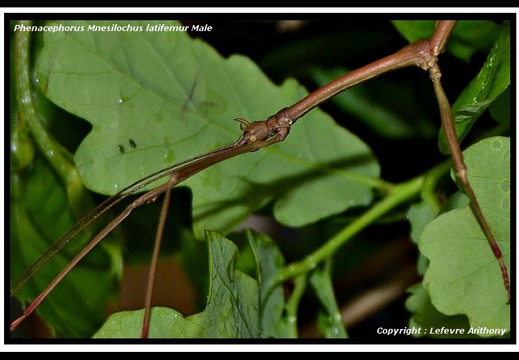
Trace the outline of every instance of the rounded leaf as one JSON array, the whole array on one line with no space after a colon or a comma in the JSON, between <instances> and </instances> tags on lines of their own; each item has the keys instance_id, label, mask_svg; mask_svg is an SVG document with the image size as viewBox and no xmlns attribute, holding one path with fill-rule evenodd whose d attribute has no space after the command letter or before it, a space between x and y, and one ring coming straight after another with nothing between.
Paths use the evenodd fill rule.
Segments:
<instances>
[{"instance_id":1,"label":"rounded leaf","mask_svg":"<svg viewBox=\"0 0 519 360\"><path fill-rule=\"evenodd\" d=\"M449 211L441 215L430 223L423 231L419 244L420 251L431 261L425 274L424 283L429 292L432 302L437 309L447 315L466 314L472 327L501 328L510 330L510 306L507 302L507 295L498 261L494 255L485 236L469 205ZM506 265L510 268L510 138L494 137L479 142L467 149L464 153L465 161L468 168L469 179L499 247Z\"/></svg>"},{"instance_id":2,"label":"rounded leaf","mask_svg":"<svg viewBox=\"0 0 519 360\"><path fill-rule=\"evenodd\" d=\"M65 24L83 26L86 31L46 33L44 47L38 59L38 79L45 93L50 99L70 112L85 119L92 124L92 130L78 149L75 159L80 173L87 187L97 192L110 195L145 176L175 163L235 142L242 133L233 118L243 117L250 121L263 120L304 97L308 91L291 79L279 86L274 85L252 61L236 54L224 60L213 48L181 31L165 32L96 32L87 30L97 22L73 21ZM316 108L295 125L286 141L254 153L242 155L212 167L185 182L193 190L193 215L195 231L200 235L204 229L217 229L225 233L238 225L253 211L276 199L275 214L285 225L300 226L343 211L349 207L368 204L372 199L371 187L364 179L379 176L379 166L369 148L358 138L339 126L328 116ZM150 21L125 21L119 24L146 27ZM180 26L178 22L160 22L167 25Z\"/></svg>"}]
</instances>

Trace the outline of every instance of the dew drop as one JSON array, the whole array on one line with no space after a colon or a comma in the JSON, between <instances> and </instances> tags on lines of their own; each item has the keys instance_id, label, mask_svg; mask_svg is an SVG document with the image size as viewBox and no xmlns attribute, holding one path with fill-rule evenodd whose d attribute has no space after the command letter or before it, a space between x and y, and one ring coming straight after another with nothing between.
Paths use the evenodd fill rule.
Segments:
<instances>
[{"instance_id":1,"label":"dew drop","mask_svg":"<svg viewBox=\"0 0 519 360\"><path fill-rule=\"evenodd\" d=\"M294 316L290 316L287 318L287 322L290 324L295 324L297 322L297 318Z\"/></svg>"},{"instance_id":2,"label":"dew drop","mask_svg":"<svg viewBox=\"0 0 519 360\"><path fill-rule=\"evenodd\" d=\"M495 55L494 55L490 57L488 61L488 67L489 67L493 66L495 59Z\"/></svg>"},{"instance_id":3,"label":"dew drop","mask_svg":"<svg viewBox=\"0 0 519 360\"><path fill-rule=\"evenodd\" d=\"M121 98L117 99L117 103L120 104L124 103L123 102L123 100L124 99Z\"/></svg>"}]
</instances>

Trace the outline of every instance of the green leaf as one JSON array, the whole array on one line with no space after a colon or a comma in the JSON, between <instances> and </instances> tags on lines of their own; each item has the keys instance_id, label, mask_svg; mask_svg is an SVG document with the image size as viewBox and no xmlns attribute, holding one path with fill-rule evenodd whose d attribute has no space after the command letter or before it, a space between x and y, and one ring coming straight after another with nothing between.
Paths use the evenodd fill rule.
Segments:
<instances>
[{"instance_id":1,"label":"green leaf","mask_svg":"<svg viewBox=\"0 0 519 360\"><path fill-rule=\"evenodd\" d=\"M461 59L468 62L473 54L478 51L488 51L499 33L500 27L496 22L488 20L464 20L458 21L449 40L446 50ZM431 20L420 21L414 20L397 20L392 23L400 33L410 42L423 38L428 38L433 34L435 21Z\"/></svg>"},{"instance_id":2,"label":"green leaf","mask_svg":"<svg viewBox=\"0 0 519 360\"><path fill-rule=\"evenodd\" d=\"M408 289L411 295L406 301L406 307L412 314L409 323L409 328L421 329L414 334L417 337L452 338L470 338L475 336L469 334L470 326L465 315L460 315L448 316L438 311L432 304L426 289L420 283ZM435 334L436 329L441 329L445 328L451 331L463 331L463 333L453 334Z\"/></svg>"},{"instance_id":3,"label":"green leaf","mask_svg":"<svg viewBox=\"0 0 519 360\"><path fill-rule=\"evenodd\" d=\"M234 142L240 135L238 124L231 119L242 117L252 121L264 119L305 96L307 91L293 80L288 80L279 87L272 84L250 60L237 54L223 60L208 44L190 38L185 32L95 32L86 30L81 32L58 32L45 34L45 45L38 59L38 79L46 95L59 106L91 123L93 128L77 151L75 159L80 173L88 188L104 194L111 194L144 176L174 163ZM300 226L340 212L350 207L369 204L373 196L367 178L379 176L379 167L369 148L356 137L334 123L332 119L318 110L313 110L294 126L289 138L285 142L254 153L243 155L212 167L185 182L192 189L194 226L196 233L201 234L204 229L217 229L226 233L243 221L248 214L273 200L276 218L287 225ZM147 26L147 21L125 21L119 25ZM87 27L97 22L74 22L62 22ZM180 25L175 22L160 22L169 25Z\"/></svg>"},{"instance_id":4,"label":"green leaf","mask_svg":"<svg viewBox=\"0 0 519 360\"><path fill-rule=\"evenodd\" d=\"M500 267L470 207L466 206L449 211L441 215L430 223L423 231L419 244L420 251L429 259L430 263L424 278L424 283L429 292L433 304L438 310L447 315L466 314L472 328L482 327L510 329L510 307L507 303L507 293L504 286ZM466 150L464 156L468 171L469 180L500 248L506 265L510 267L510 139L503 137L493 137L481 141Z\"/></svg>"},{"instance_id":5,"label":"green leaf","mask_svg":"<svg viewBox=\"0 0 519 360\"><path fill-rule=\"evenodd\" d=\"M284 258L276 244L270 239L267 236L247 231L247 236L250 244L253 250L256 261L256 268L257 278L260 285L260 313L262 329L262 337L267 338L271 338L284 337L288 336L283 326L280 326L283 322L285 302L282 284L272 288L272 284L279 270L284 266L285 262Z\"/></svg>"},{"instance_id":6,"label":"green leaf","mask_svg":"<svg viewBox=\"0 0 519 360\"><path fill-rule=\"evenodd\" d=\"M186 317L173 309L163 308L154 308L152 312L149 333L149 338L247 338L260 336L259 317L259 290L257 282L234 267L239 252L235 244L216 233L207 231L206 236L208 247L210 273L209 271L210 287L206 307L202 312ZM99 338L109 337L114 338L122 337L127 338L140 337L142 326L143 310L127 311L113 314L95 336Z\"/></svg>"},{"instance_id":7,"label":"green leaf","mask_svg":"<svg viewBox=\"0 0 519 360\"><path fill-rule=\"evenodd\" d=\"M509 87L510 83L510 26L508 22L503 27L501 32L489 54L486 61L478 74L463 91L452 107L456 130L460 143L465 137L481 114L488 108L495 99ZM440 132L439 143L440 149L444 154L448 154L449 152L443 129Z\"/></svg>"},{"instance_id":8,"label":"green leaf","mask_svg":"<svg viewBox=\"0 0 519 360\"><path fill-rule=\"evenodd\" d=\"M437 215L437 211L431 207L431 205L426 201L422 201L412 205L409 209L406 216L411 226L411 231L410 236L412 241L418 244L421 235L424 229ZM418 257L417 264L417 270L419 274L424 274L426 268L429 261L420 253Z\"/></svg>"},{"instance_id":9,"label":"green leaf","mask_svg":"<svg viewBox=\"0 0 519 360\"><path fill-rule=\"evenodd\" d=\"M430 37L434 30L434 20L417 21L415 20L394 20L392 22L395 27L404 37L408 42L412 42L422 38L426 38Z\"/></svg>"},{"instance_id":10,"label":"green leaf","mask_svg":"<svg viewBox=\"0 0 519 360\"><path fill-rule=\"evenodd\" d=\"M426 225L432 220L436 217L437 213L431 206L430 204L425 201L420 202L412 205L409 209L406 216L409 221L411 225L411 239L417 243Z\"/></svg>"}]
</instances>

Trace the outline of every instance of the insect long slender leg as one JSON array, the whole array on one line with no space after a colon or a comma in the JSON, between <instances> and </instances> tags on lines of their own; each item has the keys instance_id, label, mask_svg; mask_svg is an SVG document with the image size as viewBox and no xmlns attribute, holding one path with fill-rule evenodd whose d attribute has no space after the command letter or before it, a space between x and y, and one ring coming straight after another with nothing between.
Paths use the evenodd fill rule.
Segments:
<instances>
[{"instance_id":1,"label":"insect long slender leg","mask_svg":"<svg viewBox=\"0 0 519 360\"><path fill-rule=\"evenodd\" d=\"M110 232L122 222L133 210L135 208L141 205L141 199L145 196L143 196L132 203L103 229L91 242L86 245L74 259L70 261L67 265L58 275L32 303L25 308L22 315L11 323L10 330L13 331L18 325L20 323L32 313L54 288L75 266L81 260Z\"/></svg>"},{"instance_id":2,"label":"insect long slender leg","mask_svg":"<svg viewBox=\"0 0 519 360\"><path fill-rule=\"evenodd\" d=\"M145 302L145 310L142 329L141 338L147 338L148 336L150 320L153 291L157 269L159 255L166 219L171 198L171 190L175 183L176 179L173 174L167 185L167 186L160 215L159 222L157 226L157 230L149 273Z\"/></svg>"},{"instance_id":3,"label":"insect long slender leg","mask_svg":"<svg viewBox=\"0 0 519 360\"><path fill-rule=\"evenodd\" d=\"M441 77L440 67L436 64L429 71L439 105L442 124L453 161L456 176L461 182L466 193L470 200L470 205L477 220L499 264L508 298L508 302L510 302L511 292L507 268L503 258L502 253L496 241L489 225L482 211L476 195L469 181L467 174L467 168L464 162L458 139L454 125L454 120L449 102L440 81Z\"/></svg>"},{"instance_id":4,"label":"insect long slender leg","mask_svg":"<svg viewBox=\"0 0 519 360\"><path fill-rule=\"evenodd\" d=\"M161 170L144 178L124 189L125 193L119 193L114 197L107 200L108 207L112 205L114 200L120 201L118 197L125 197L168 175L172 176L169 181L146 193L135 200L91 240L80 252L37 297L34 301L25 308L23 314L11 323L10 332L14 330L20 323L32 313L54 288L87 254L91 250L128 216L135 208L155 200L159 196L175 185L211 166L230 158L268 146L276 142L276 138L267 139L267 135L263 136L265 132L260 122L254 122L254 126L235 143L220 149L194 157ZM79 221L79 227L75 227L70 237L74 237L99 214L91 212L87 217L87 222L83 219ZM18 282L17 290L37 271L45 264L45 262L36 267L36 271L31 271ZM50 254L54 254L61 249L61 240L58 240L59 246L57 250L53 248ZM252 135L255 141L248 141ZM66 236L67 242L71 239ZM105 208L99 210L105 212Z\"/></svg>"}]
</instances>

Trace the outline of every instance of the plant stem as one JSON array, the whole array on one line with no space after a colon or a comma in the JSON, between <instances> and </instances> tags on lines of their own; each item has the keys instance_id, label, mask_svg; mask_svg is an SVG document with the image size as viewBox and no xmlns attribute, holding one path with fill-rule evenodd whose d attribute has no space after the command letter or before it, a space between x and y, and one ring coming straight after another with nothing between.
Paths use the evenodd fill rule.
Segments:
<instances>
[{"instance_id":1,"label":"plant stem","mask_svg":"<svg viewBox=\"0 0 519 360\"><path fill-rule=\"evenodd\" d=\"M273 280L272 288L287 280L308 272L318 265L322 261L328 257L332 256L344 243L385 214L396 207L417 196L423 188L428 173L435 173L448 170L444 162L442 163L425 174L417 177L405 182L394 185L392 191L378 203L372 207L361 216L347 226L315 251L300 261L289 264L282 268Z\"/></svg>"},{"instance_id":2,"label":"plant stem","mask_svg":"<svg viewBox=\"0 0 519 360\"><path fill-rule=\"evenodd\" d=\"M298 338L298 328L297 324L299 304L304 293L306 288L307 282L307 277L305 273L296 277L293 282L294 286L292 293L285 306L286 311L286 315L285 319L287 328L286 327L286 331L289 337Z\"/></svg>"},{"instance_id":3,"label":"plant stem","mask_svg":"<svg viewBox=\"0 0 519 360\"><path fill-rule=\"evenodd\" d=\"M14 66L16 99L21 118L25 121L38 147L52 167L57 173L65 186L72 209L78 217L82 216L85 208L94 208L93 203L80 178L75 167L64 154L63 150L41 124L33 99L30 75L30 32L19 31L14 34L15 41L14 52L15 61ZM24 25L30 25L31 21L20 21Z\"/></svg>"}]
</instances>

